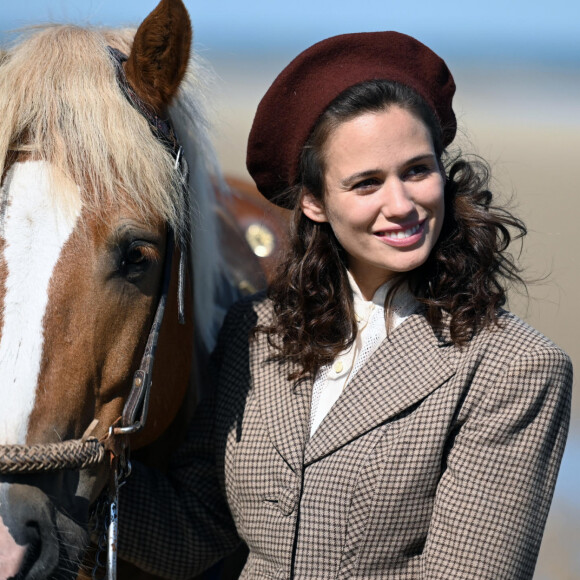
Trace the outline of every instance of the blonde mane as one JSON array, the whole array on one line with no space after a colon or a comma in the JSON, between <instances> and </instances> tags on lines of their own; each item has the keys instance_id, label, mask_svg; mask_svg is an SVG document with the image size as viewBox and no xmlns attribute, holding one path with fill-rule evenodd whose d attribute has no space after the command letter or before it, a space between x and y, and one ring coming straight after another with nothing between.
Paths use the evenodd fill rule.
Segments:
<instances>
[{"instance_id":1,"label":"blonde mane","mask_svg":"<svg viewBox=\"0 0 580 580\"><path fill-rule=\"evenodd\" d=\"M170 112L190 168L189 203L182 199L179 173L175 171L173 158L153 135L146 120L128 102L118 86L115 67L107 46L117 48L128 55L135 30L86 28L70 25L48 25L30 29L18 43L6 50L0 48L0 176L11 154L22 151L51 164L54 183L61 185L62 175L76 184L77 188L53 187L53 194L64 208L78 206L80 194L84 209L96 213L110 204L127 204L146 218L154 214L169 222L182 240L188 220L191 225L195 279L196 323L206 347L210 349L223 314L214 302L223 264L220 254L214 206L213 187L222 183L208 133L203 96L206 75L204 65L192 57L188 72Z\"/></svg>"}]
</instances>

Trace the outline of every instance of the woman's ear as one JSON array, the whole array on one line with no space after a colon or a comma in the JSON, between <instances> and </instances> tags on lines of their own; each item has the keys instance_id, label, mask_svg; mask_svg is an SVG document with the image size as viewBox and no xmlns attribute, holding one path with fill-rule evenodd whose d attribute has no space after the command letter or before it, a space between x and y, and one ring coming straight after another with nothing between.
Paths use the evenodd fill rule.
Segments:
<instances>
[{"instance_id":1,"label":"woman's ear","mask_svg":"<svg viewBox=\"0 0 580 580\"><path fill-rule=\"evenodd\" d=\"M328 221L323 205L313 194L306 190L301 197L300 204L302 211L307 217L313 221L321 223Z\"/></svg>"}]
</instances>

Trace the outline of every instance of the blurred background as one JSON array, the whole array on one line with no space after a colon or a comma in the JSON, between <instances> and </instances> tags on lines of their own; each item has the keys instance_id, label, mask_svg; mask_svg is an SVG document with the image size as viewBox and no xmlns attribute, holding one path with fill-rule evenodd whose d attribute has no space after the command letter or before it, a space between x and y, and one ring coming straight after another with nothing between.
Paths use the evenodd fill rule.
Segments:
<instances>
[{"instance_id":1,"label":"blurred background","mask_svg":"<svg viewBox=\"0 0 580 580\"><path fill-rule=\"evenodd\" d=\"M580 216L580 158L580 3L573 0L490 0L483 2L415 0L409 3L380 0L294 0L288 3L271 0L185 0L193 22L195 50L215 69L216 77L210 95L214 118L215 143L224 172L246 179L245 146L253 115L260 98L277 74L295 55L318 40L339 33L392 29L415 36L445 59L453 73L458 87L455 108L461 128L457 145L463 152L481 154L494 167L494 187L525 221L530 232L521 255L527 277L538 280L529 286L529 296L513 291L509 307L564 348L580 370L580 310L577 296L580 285L580 245L575 224ZM573 403L572 426L534 580L571 580L580 578L580 400L577 395ZM156 6L157 0L29 0L14 3L4 0L0 8L0 32L3 42L10 40L11 30L45 21L101 25L137 25Z\"/></svg>"}]
</instances>

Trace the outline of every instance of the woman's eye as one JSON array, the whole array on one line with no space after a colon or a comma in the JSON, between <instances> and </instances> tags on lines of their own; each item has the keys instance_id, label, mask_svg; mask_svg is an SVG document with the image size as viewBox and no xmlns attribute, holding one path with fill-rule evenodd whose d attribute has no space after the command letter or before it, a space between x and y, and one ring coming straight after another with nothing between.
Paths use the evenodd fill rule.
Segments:
<instances>
[{"instance_id":1,"label":"woman's eye","mask_svg":"<svg viewBox=\"0 0 580 580\"><path fill-rule=\"evenodd\" d=\"M363 189L367 188L376 187L380 183L378 179L376 178L368 178L359 182L358 182L354 185L354 189Z\"/></svg>"},{"instance_id":2,"label":"woman's eye","mask_svg":"<svg viewBox=\"0 0 580 580\"><path fill-rule=\"evenodd\" d=\"M423 176L431 172L431 167L423 164L421 165L412 166L407 172L407 176L413 178L411 177Z\"/></svg>"}]
</instances>

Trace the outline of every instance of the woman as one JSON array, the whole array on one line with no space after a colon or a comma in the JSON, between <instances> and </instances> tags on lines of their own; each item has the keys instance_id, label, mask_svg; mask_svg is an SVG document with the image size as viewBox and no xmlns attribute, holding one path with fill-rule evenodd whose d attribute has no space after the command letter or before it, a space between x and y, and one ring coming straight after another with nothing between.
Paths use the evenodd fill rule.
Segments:
<instances>
[{"instance_id":1,"label":"woman","mask_svg":"<svg viewBox=\"0 0 580 580\"><path fill-rule=\"evenodd\" d=\"M518 269L506 251L512 230L524 235L524 225L504 210L493 207L484 166L462 160L448 161L444 153L457 131L452 102L455 84L444 62L418 40L393 32L340 35L316 44L297 57L273 83L258 108L248 145L248 167L263 195L293 210L292 248L267 296L255 296L234 306L225 321L212 362L214 396L202 404L188 441L176 456L169 479L138 469L121 504L121 554L153 572L171 578L189 578L244 540L250 550L242 578L455 578L524 579L532 576L567 432L572 374L568 357L545 337L503 309L506 281L518 280Z\"/></svg>"}]
</instances>

